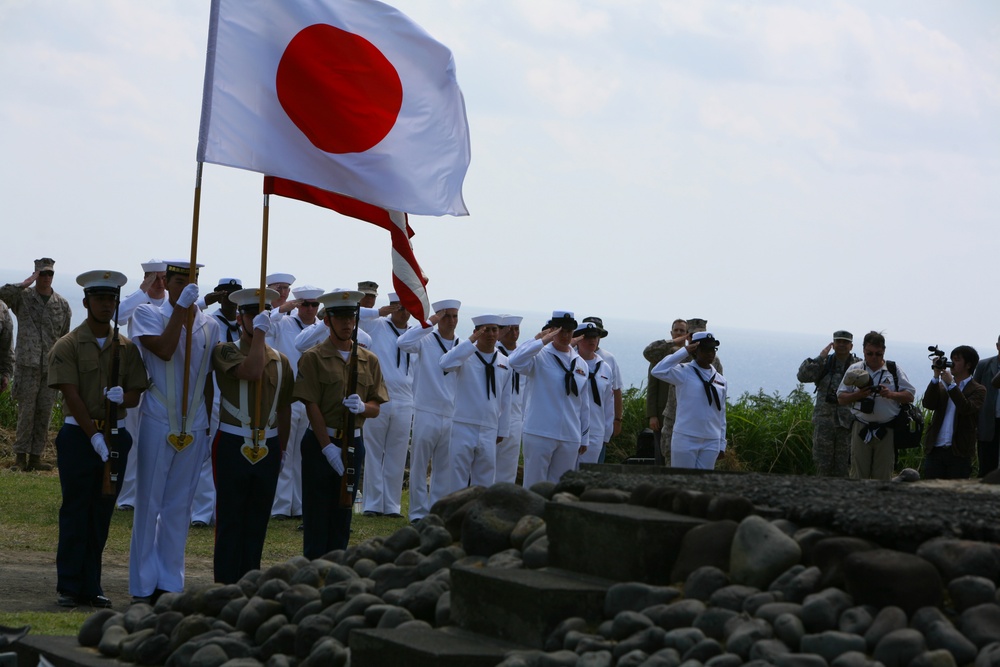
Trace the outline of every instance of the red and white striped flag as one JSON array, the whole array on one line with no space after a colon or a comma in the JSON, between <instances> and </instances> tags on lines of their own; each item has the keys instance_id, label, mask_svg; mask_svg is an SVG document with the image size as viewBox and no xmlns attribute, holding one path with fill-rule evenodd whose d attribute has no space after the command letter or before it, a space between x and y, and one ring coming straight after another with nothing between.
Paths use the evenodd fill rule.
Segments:
<instances>
[{"instance_id":1,"label":"red and white striped flag","mask_svg":"<svg viewBox=\"0 0 1000 667\"><path fill-rule=\"evenodd\" d=\"M332 192L286 179L266 175L264 182L264 194L273 194L301 201L330 209L344 215L368 222L387 230L391 234L393 284L402 304L418 322L426 327L431 308L425 288L427 280L416 260L409 238L413 236L406 213L393 211Z\"/></svg>"}]
</instances>

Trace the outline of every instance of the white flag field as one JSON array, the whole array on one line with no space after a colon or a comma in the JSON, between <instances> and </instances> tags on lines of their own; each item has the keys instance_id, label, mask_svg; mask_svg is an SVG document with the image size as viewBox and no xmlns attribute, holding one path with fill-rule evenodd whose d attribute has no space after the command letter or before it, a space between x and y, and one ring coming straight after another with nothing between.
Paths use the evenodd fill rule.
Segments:
<instances>
[{"instance_id":1,"label":"white flag field","mask_svg":"<svg viewBox=\"0 0 1000 667\"><path fill-rule=\"evenodd\" d=\"M212 4L197 160L284 178L345 195L387 209L421 215L469 215L462 197L462 185L470 160L470 141L463 96L456 80L454 59L450 51L395 8L372 0L213 0Z\"/></svg>"}]
</instances>

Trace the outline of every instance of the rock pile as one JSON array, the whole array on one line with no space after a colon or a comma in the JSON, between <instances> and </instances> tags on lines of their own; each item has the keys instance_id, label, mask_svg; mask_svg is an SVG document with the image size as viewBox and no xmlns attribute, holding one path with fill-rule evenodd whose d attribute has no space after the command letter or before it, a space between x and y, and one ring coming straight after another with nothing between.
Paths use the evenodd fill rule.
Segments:
<instances>
[{"instance_id":1,"label":"rock pile","mask_svg":"<svg viewBox=\"0 0 1000 667\"><path fill-rule=\"evenodd\" d=\"M685 533L670 574L671 587L624 581L609 586L600 623L568 617L546 638L543 650L511 651L502 666L542 666L775 667L1000 667L1000 544L957 538L947 531L924 540L911 552L823 525L796 525L784 511L763 512L744 494L697 492L668 505L709 519ZM443 499L423 522L312 561L299 557L247 575L238 584L209 586L161 596L154 607L135 603L123 613L105 609L90 616L79 631L79 643L124 661L172 667L313 666L350 664L349 635L358 628L429 628L463 624L451 613L451 568L541 568L549 564L545 503L622 502L658 507L666 502L664 493L641 483L628 490L581 483L579 476L560 486L541 484L529 491L507 484L465 490Z\"/></svg>"}]
</instances>

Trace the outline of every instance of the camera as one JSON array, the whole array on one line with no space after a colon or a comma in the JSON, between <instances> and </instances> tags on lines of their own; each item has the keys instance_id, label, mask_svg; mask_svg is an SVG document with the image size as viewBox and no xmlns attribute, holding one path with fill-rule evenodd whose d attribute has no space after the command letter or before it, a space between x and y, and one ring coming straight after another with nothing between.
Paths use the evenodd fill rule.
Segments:
<instances>
[{"instance_id":1,"label":"camera","mask_svg":"<svg viewBox=\"0 0 1000 667\"><path fill-rule=\"evenodd\" d=\"M932 369L942 370L953 367L953 361L946 358L945 352L941 350L938 346L934 345L935 346L928 346L928 351L931 353L927 356L932 362Z\"/></svg>"}]
</instances>

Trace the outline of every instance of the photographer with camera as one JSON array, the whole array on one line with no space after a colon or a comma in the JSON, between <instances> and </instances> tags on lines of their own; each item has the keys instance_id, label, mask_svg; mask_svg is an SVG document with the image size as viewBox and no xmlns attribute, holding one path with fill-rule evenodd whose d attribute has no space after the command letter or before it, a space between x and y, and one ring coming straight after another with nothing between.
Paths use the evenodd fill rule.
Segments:
<instances>
[{"instance_id":1,"label":"photographer with camera","mask_svg":"<svg viewBox=\"0 0 1000 667\"><path fill-rule=\"evenodd\" d=\"M847 477L850 457L851 427L853 420L850 409L839 404L837 390L848 367L861 360L853 353L853 336L849 331L840 330L833 333L832 341L825 346L817 357L804 359L798 370L797 380L802 383L814 383L816 396L812 421L814 426L812 450L817 476Z\"/></svg>"},{"instance_id":2,"label":"photographer with camera","mask_svg":"<svg viewBox=\"0 0 1000 667\"><path fill-rule=\"evenodd\" d=\"M950 362L936 346L929 347L934 376L927 387L922 400L923 407L934 412L924 445L925 456L922 475L924 479L966 479L971 477L973 456L976 452L978 419L986 397L986 388L971 377L979 361L979 355L972 346L962 345L951 351Z\"/></svg>"},{"instance_id":3,"label":"photographer with camera","mask_svg":"<svg viewBox=\"0 0 1000 667\"><path fill-rule=\"evenodd\" d=\"M865 335L863 343L864 360L849 367L838 389L838 404L851 406L851 411L856 420L851 429L851 458L850 477L856 479L868 479L889 480L892 476L895 456L894 443L893 421L900 411L902 404L914 402L915 389L902 370L893 362L885 360L885 339L881 333L872 331Z\"/></svg>"}]
</instances>

